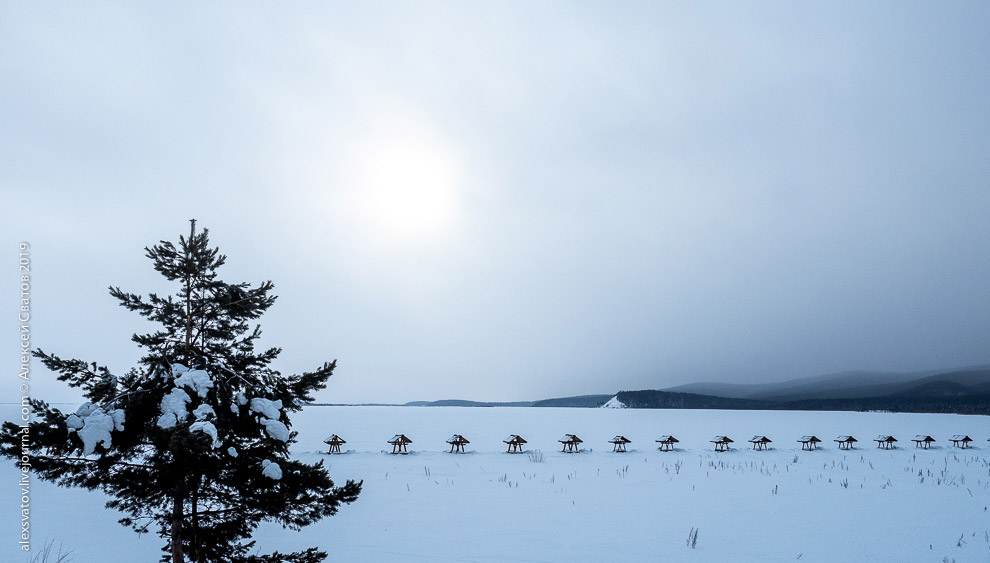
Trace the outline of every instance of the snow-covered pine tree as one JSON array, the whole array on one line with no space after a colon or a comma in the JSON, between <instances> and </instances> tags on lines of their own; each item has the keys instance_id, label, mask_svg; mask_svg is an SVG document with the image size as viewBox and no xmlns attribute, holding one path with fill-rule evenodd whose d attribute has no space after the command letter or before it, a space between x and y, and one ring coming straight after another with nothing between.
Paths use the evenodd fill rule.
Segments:
<instances>
[{"instance_id":1,"label":"snow-covered pine tree","mask_svg":"<svg viewBox=\"0 0 990 563\"><path fill-rule=\"evenodd\" d=\"M158 324L157 331L131 337L145 353L137 366L123 375L113 375L106 366L61 358L38 349L34 354L64 382L81 389L88 402L69 415L40 400L32 400L34 419L29 426L34 474L60 485L102 490L111 497L106 506L127 514L120 522L140 532L155 530L166 541L162 562L321 562L327 554L315 548L288 554L252 555L251 533L266 520L294 530L336 513L341 504L353 502L362 488L359 481L336 487L321 462L313 466L290 458L287 452L295 437L288 416L325 386L335 367L335 361L306 374L286 376L271 368L281 349L254 350L261 328L253 324L275 301L270 280L252 288L248 283L229 284L219 280L217 272L227 258L209 246L208 230L197 231L194 219L188 237L180 237L178 246L165 240L145 250L158 272L178 287L174 295L142 297L111 286L110 293L125 307ZM20 460L20 428L9 422L2 426L2 454Z\"/></svg>"}]
</instances>

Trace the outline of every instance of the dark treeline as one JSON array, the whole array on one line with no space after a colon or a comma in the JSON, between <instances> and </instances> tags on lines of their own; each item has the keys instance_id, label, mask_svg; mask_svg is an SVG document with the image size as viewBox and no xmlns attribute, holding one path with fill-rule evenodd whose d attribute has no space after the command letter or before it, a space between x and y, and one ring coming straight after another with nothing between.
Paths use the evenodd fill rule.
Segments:
<instances>
[{"instance_id":1,"label":"dark treeline","mask_svg":"<svg viewBox=\"0 0 990 563\"><path fill-rule=\"evenodd\" d=\"M865 398L813 399L781 402L762 400L736 399L655 390L618 392L617 399L630 408L773 410L846 411L877 411L933 413L990 414L990 394L958 396L905 395Z\"/></svg>"}]
</instances>

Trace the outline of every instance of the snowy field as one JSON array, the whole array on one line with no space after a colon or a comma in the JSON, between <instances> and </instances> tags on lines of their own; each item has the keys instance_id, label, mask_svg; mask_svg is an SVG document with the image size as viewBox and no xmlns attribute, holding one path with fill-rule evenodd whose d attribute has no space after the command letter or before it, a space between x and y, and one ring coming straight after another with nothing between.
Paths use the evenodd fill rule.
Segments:
<instances>
[{"instance_id":1,"label":"snowy field","mask_svg":"<svg viewBox=\"0 0 990 563\"><path fill-rule=\"evenodd\" d=\"M267 525L255 535L263 552L321 546L337 561L652 561L951 562L990 561L990 423L982 416L867 413L517 408L311 407L293 417L299 436L294 455L309 462L325 459L335 480L364 479L361 498L332 517L296 533ZM32 525L34 546L56 537L78 562L157 562L162 539L152 535L141 537L115 523L119 515L104 510L102 494L56 487L32 481ZM1 474L8 488L0 505L0 561L21 562L26 558L17 548L19 490L16 469L8 463ZM502 440L513 432L527 439L527 455L507 455ZM409 455L393 456L386 440L398 432L412 438ZM557 440L566 432L584 439L582 453L562 454ZM322 440L334 432L347 440L344 455L326 456ZM470 440L466 454L450 454L445 440L456 432ZM716 454L708 440L720 433L737 440L732 451ZM669 433L681 440L675 452L657 452L655 438ZM900 439L896 450L880 451L871 440L878 434L891 434ZM752 452L746 439L760 433L774 440L769 451ZM824 439L820 451L802 451L796 440L807 433ZM969 433L976 447L964 451L949 447L949 436ZM632 439L628 453L613 453L607 441L618 433ZM849 433L860 440L857 449L841 452L831 439ZM915 449L911 437L928 433L939 441L931 450ZM4 405L0 414L12 418L16 407ZM698 532L693 546L688 544L692 529Z\"/></svg>"}]
</instances>

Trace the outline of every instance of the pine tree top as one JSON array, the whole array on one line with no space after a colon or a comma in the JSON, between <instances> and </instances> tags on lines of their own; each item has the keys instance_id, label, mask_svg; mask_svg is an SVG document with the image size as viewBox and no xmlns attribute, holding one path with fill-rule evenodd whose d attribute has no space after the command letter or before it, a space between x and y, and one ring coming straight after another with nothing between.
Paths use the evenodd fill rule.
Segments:
<instances>
[{"instance_id":1,"label":"pine tree top","mask_svg":"<svg viewBox=\"0 0 990 563\"><path fill-rule=\"evenodd\" d=\"M169 540L165 561L176 561L187 556L208 561L249 561L245 541L261 521L271 521L296 529L335 513L340 505L355 500L361 485L350 481L336 488L322 464L310 465L289 458L289 446L296 441L289 414L313 399L313 393L324 388L336 365L335 360L299 375L283 375L272 367L282 349L255 350L262 329L256 322L275 301L271 280L256 284L223 282L218 271L227 258L209 244L208 229L197 231L194 219L188 236L180 236L177 245L165 240L144 250L156 269L175 289L171 295L138 295L111 286L110 293L121 305L158 325L153 332L131 336L144 353L136 366L122 375L113 374L106 366L75 359L64 359L39 349L34 354L63 381L82 390L88 402L68 415L40 400L31 401L36 420L30 426L35 455L31 463L40 477L64 485L103 490L113 498L106 505L126 513L121 522L141 532L156 524L160 535ZM15 425L3 425L2 453L12 458L21 454ZM309 557L298 561L320 561L322 552L312 550L282 557Z\"/></svg>"}]
</instances>

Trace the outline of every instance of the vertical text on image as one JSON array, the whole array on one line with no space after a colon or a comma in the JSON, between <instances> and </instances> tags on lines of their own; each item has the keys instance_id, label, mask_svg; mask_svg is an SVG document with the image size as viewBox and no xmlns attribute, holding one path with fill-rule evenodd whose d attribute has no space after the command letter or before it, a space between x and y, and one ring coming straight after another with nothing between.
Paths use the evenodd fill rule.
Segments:
<instances>
[{"instance_id":1,"label":"vertical text on image","mask_svg":"<svg viewBox=\"0 0 990 563\"><path fill-rule=\"evenodd\" d=\"M18 464L20 471L20 478L18 482L18 491L20 498L21 522L18 543L23 551L30 551L30 473L31 465L29 424L31 420L30 394L31 356L31 332L30 328L31 312L31 248L29 243L21 242L18 247L19 303L17 318L19 354L18 388L21 398L20 424L21 444L21 456Z\"/></svg>"}]
</instances>

